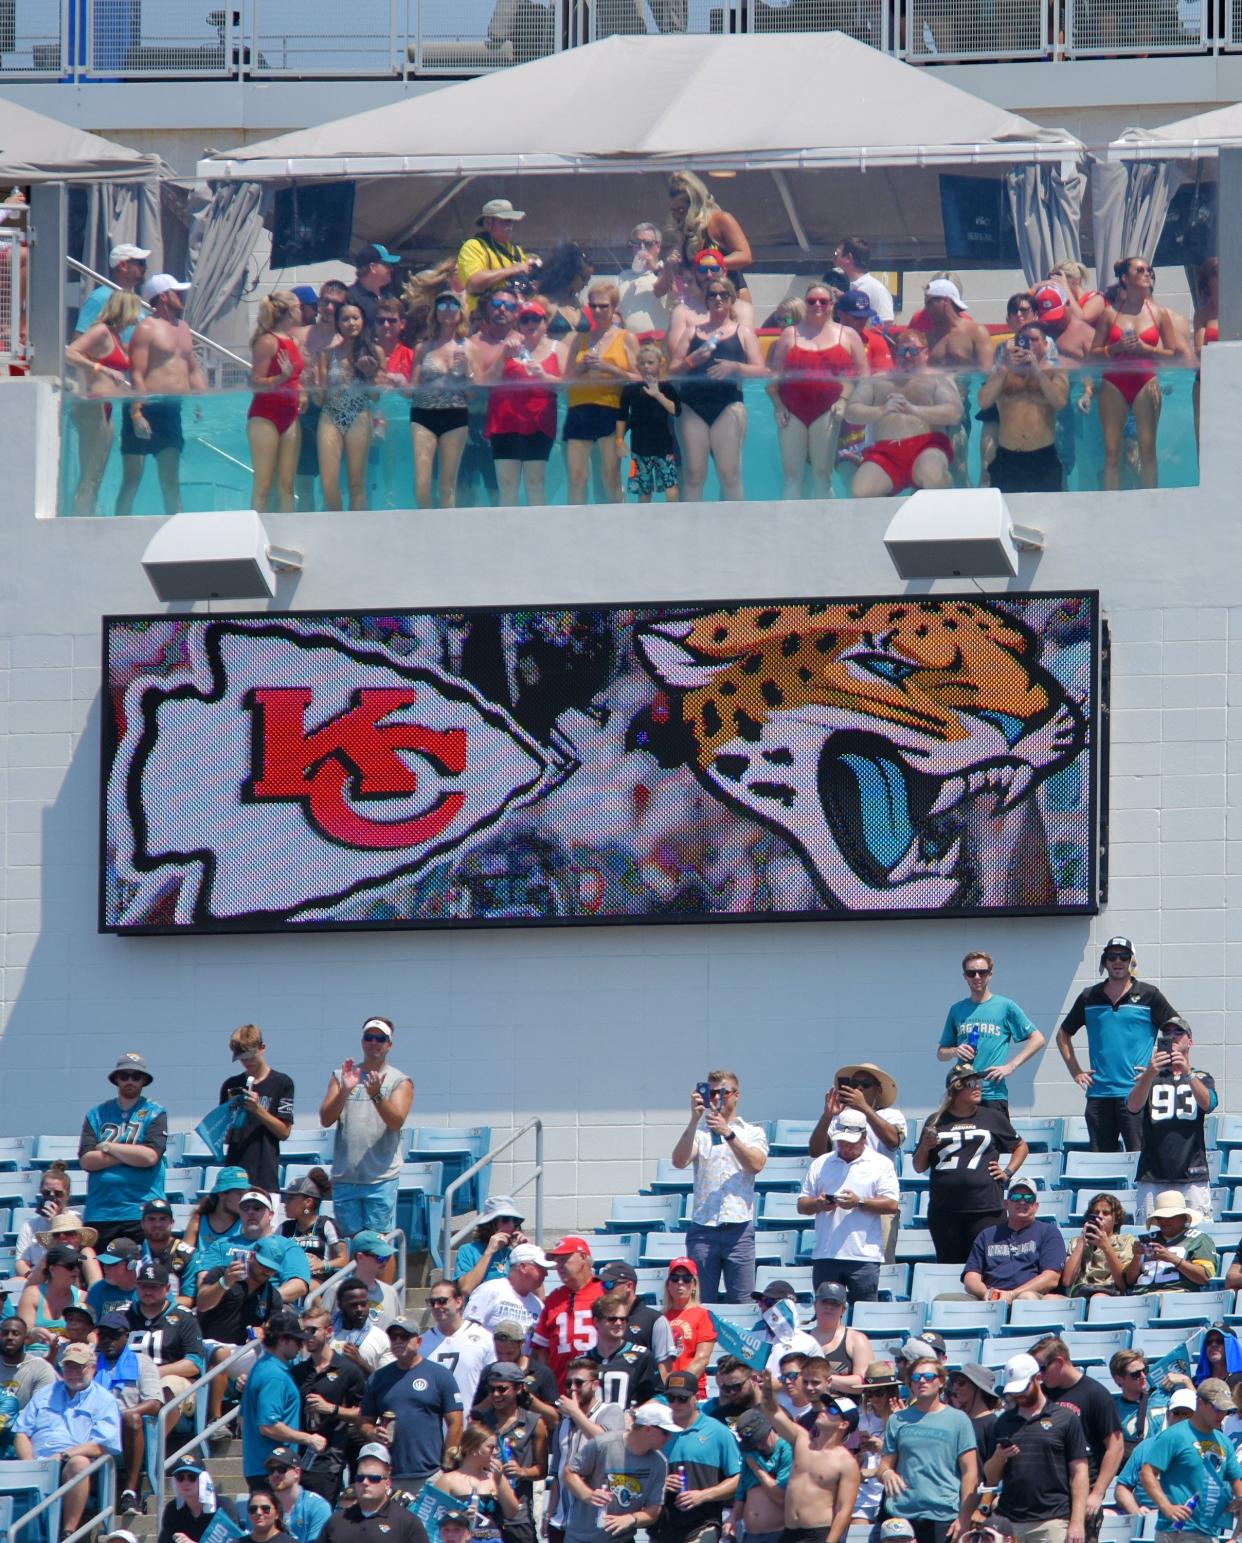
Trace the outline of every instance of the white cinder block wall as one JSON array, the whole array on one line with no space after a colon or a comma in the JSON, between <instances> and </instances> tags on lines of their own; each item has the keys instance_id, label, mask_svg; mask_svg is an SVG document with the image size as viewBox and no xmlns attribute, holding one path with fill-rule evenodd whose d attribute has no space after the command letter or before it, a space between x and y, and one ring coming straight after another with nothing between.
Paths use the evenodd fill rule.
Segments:
<instances>
[{"instance_id":1,"label":"white cinder block wall","mask_svg":"<svg viewBox=\"0 0 1242 1543\"><path fill-rule=\"evenodd\" d=\"M606 1214L613 1194L645 1183L681 1128L691 1084L712 1065L733 1066L742 1077L744 1114L814 1116L836 1064L866 1055L897 1075L908 1110L930 1106L942 1074L932 1052L967 946L997 955L996 989L1015 996L1049 1035L1076 990L1094 977L1101 938L1118 931L1136 939L1144 977L1157 981L1195 1027L1199 1062L1218 1077L1226 1110L1242 1085L1242 1050L1233 1031L1242 979L1242 547L1236 491L1242 483L1242 348L1220 345L1204 360L1206 465L1200 490L1013 500L1016 518L1045 530L1046 551L1026 557L1013 590L1099 587L1113 642L1110 900L1099 918L751 925L124 940L96 934L99 776L99 620L106 612L159 611L139 565L152 522L35 520L43 507L28 384L0 386L10 497L0 518L0 838L3 842L0 1132L74 1132L120 1049L142 1048L178 1127L196 1123L228 1070L227 1033L247 1019L264 1027L274 1062L297 1080L299 1121L313 1119L331 1066L354 1048L363 1016L384 1011L398 1024L395 1060L417 1080L416 1117L431 1123L487 1123L504 1132L536 1112L546 1121L548 1226L590 1225ZM902 593L880 541L892 505L730 506L268 517L273 541L305 552L304 573L281 588L280 609ZM1017 1078L1016 1109L1074 1113L1081 1101L1053 1050Z\"/></svg>"}]
</instances>

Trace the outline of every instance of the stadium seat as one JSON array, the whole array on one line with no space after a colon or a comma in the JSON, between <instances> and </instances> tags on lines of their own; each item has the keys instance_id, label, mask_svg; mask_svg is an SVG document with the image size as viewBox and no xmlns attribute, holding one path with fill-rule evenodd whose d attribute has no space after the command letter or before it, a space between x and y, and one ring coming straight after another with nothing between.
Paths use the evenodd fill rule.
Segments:
<instances>
[{"instance_id":1,"label":"stadium seat","mask_svg":"<svg viewBox=\"0 0 1242 1543\"><path fill-rule=\"evenodd\" d=\"M769 1157L763 1169L756 1177L756 1189L762 1192L778 1189L795 1191L800 1190L811 1162L809 1155Z\"/></svg>"},{"instance_id":2,"label":"stadium seat","mask_svg":"<svg viewBox=\"0 0 1242 1543\"><path fill-rule=\"evenodd\" d=\"M797 1210L798 1194L784 1191L774 1191L761 1195L756 1223L757 1230L779 1229L783 1230L796 1229L803 1232L814 1227L814 1217L800 1214Z\"/></svg>"},{"instance_id":3,"label":"stadium seat","mask_svg":"<svg viewBox=\"0 0 1242 1543\"><path fill-rule=\"evenodd\" d=\"M757 1263L778 1268L795 1263L802 1233L795 1229L782 1230L770 1230L757 1232L755 1240L755 1255Z\"/></svg>"},{"instance_id":4,"label":"stadium seat","mask_svg":"<svg viewBox=\"0 0 1242 1543\"><path fill-rule=\"evenodd\" d=\"M929 1304L942 1292L959 1292L963 1290L961 1279L962 1265L918 1261L914 1266L911 1285L911 1301Z\"/></svg>"},{"instance_id":5,"label":"stadium seat","mask_svg":"<svg viewBox=\"0 0 1242 1543\"><path fill-rule=\"evenodd\" d=\"M909 1300L911 1267L904 1263L885 1264L880 1267L878 1289L881 1300Z\"/></svg>"},{"instance_id":6,"label":"stadium seat","mask_svg":"<svg viewBox=\"0 0 1242 1543\"><path fill-rule=\"evenodd\" d=\"M1157 1319L1153 1319L1152 1323L1138 1332L1135 1337L1138 1342L1134 1348L1141 1349L1152 1363L1174 1350L1182 1347L1195 1331L1191 1326L1162 1323Z\"/></svg>"},{"instance_id":7,"label":"stadium seat","mask_svg":"<svg viewBox=\"0 0 1242 1543\"><path fill-rule=\"evenodd\" d=\"M1138 1524L1143 1519L1139 1516L1105 1512L1099 1526L1096 1536L1097 1543L1131 1543L1136 1536Z\"/></svg>"},{"instance_id":8,"label":"stadium seat","mask_svg":"<svg viewBox=\"0 0 1242 1543\"><path fill-rule=\"evenodd\" d=\"M408 1250L416 1252L425 1248L429 1250L435 1263L440 1264L444 1181L442 1164L437 1161L403 1162L399 1171L397 1187L397 1226L405 1233ZM300 1165L287 1165L292 1169Z\"/></svg>"},{"instance_id":9,"label":"stadium seat","mask_svg":"<svg viewBox=\"0 0 1242 1543\"><path fill-rule=\"evenodd\" d=\"M1031 1152L1020 1170L1021 1177L1034 1184L1042 1190L1056 1189L1061 1180L1063 1157L1060 1151Z\"/></svg>"},{"instance_id":10,"label":"stadium seat","mask_svg":"<svg viewBox=\"0 0 1242 1543\"><path fill-rule=\"evenodd\" d=\"M73 1135L40 1135L35 1137L30 1163L31 1167L38 1170L46 1170L55 1160L72 1167L78 1164L79 1134Z\"/></svg>"},{"instance_id":11,"label":"stadium seat","mask_svg":"<svg viewBox=\"0 0 1242 1543\"><path fill-rule=\"evenodd\" d=\"M1228 1150L1227 1159L1220 1175L1223 1182L1230 1184L1242 1182L1242 1148L1233 1147Z\"/></svg>"},{"instance_id":12,"label":"stadium seat","mask_svg":"<svg viewBox=\"0 0 1242 1543\"><path fill-rule=\"evenodd\" d=\"M1060 1151L1063 1128L1063 1120L1059 1117L1026 1117L1013 1119L1012 1123L1021 1138L1026 1141L1032 1153L1039 1152Z\"/></svg>"},{"instance_id":13,"label":"stadium seat","mask_svg":"<svg viewBox=\"0 0 1242 1543\"><path fill-rule=\"evenodd\" d=\"M1159 1305L1154 1322L1161 1327L1172 1325L1204 1325L1223 1318L1225 1314L1234 1312L1234 1291L1225 1289L1196 1292L1161 1292L1156 1294Z\"/></svg>"},{"instance_id":14,"label":"stadium seat","mask_svg":"<svg viewBox=\"0 0 1242 1543\"><path fill-rule=\"evenodd\" d=\"M13 1498L12 1512L15 1519L21 1516L55 1492L61 1481L59 1460L52 1458L32 1461L8 1460L0 1463L0 1493ZM44 1514L47 1535L54 1539L60 1537L60 1521L61 1505L58 1500ZM37 1522L33 1522L18 1535L27 1543L38 1534Z\"/></svg>"},{"instance_id":15,"label":"stadium seat","mask_svg":"<svg viewBox=\"0 0 1242 1543\"><path fill-rule=\"evenodd\" d=\"M461 1127L422 1126L413 1128L405 1157L405 1163L432 1162L441 1164L445 1186L457 1178L484 1156L491 1146L492 1128L483 1126ZM491 1171L489 1164L451 1197L454 1214L480 1209L486 1200Z\"/></svg>"},{"instance_id":16,"label":"stadium seat","mask_svg":"<svg viewBox=\"0 0 1242 1543\"><path fill-rule=\"evenodd\" d=\"M927 1190L930 1180L928 1172L919 1173L913 1166L913 1152L906 1150L900 1154L899 1182L902 1191L915 1190Z\"/></svg>"},{"instance_id":17,"label":"stadium seat","mask_svg":"<svg viewBox=\"0 0 1242 1543\"><path fill-rule=\"evenodd\" d=\"M773 1133L770 1143L770 1156L785 1155L803 1156L807 1154L810 1137L819 1121L809 1120L778 1119L774 1122Z\"/></svg>"},{"instance_id":18,"label":"stadium seat","mask_svg":"<svg viewBox=\"0 0 1242 1543\"><path fill-rule=\"evenodd\" d=\"M650 1267L659 1267L667 1271L669 1261L686 1255L687 1240L685 1232L667 1232L654 1229L645 1234L639 1256L639 1265Z\"/></svg>"},{"instance_id":19,"label":"stadium seat","mask_svg":"<svg viewBox=\"0 0 1242 1543\"><path fill-rule=\"evenodd\" d=\"M1129 1329L1122 1328L1094 1330L1080 1328L1063 1332L1061 1336L1069 1349L1074 1363L1086 1369L1101 1365L1107 1366L1113 1355L1119 1350L1132 1348L1132 1335Z\"/></svg>"},{"instance_id":20,"label":"stadium seat","mask_svg":"<svg viewBox=\"0 0 1242 1543\"><path fill-rule=\"evenodd\" d=\"M1218 1122L1215 1146L1227 1151L1234 1148L1242 1148L1242 1115L1234 1114L1220 1114L1215 1117Z\"/></svg>"},{"instance_id":21,"label":"stadium seat","mask_svg":"<svg viewBox=\"0 0 1242 1543\"><path fill-rule=\"evenodd\" d=\"M664 1230L680 1230L683 1197L677 1193L659 1195L617 1196L613 1198L611 1214L605 1223L605 1231L620 1232Z\"/></svg>"},{"instance_id":22,"label":"stadium seat","mask_svg":"<svg viewBox=\"0 0 1242 1543\"><path fill-rule=\"evenodd\" d=\"M946 1301L931 1303L925 1327L936 1330L946 1339L995 1335L1002 1332L1006 1320L1008 1304L1000 1301L983 1302L979 1301L959 1302Z\"/></svg>"},{"instance_id":23,"label":"stadium seat","mask_svg":"<svg viewBox=\"0 0 1242 1543\"><path fill-rule=\"evenodd\" d=\"M1206 1152L1210 1184L1214 1186L1220 1179L1223 1167L1224 1155L1219 1149L1209 1147Z\"/></svg>"},{"instance_id":24,"label":"stadium seat","mask_svg":"<svg viewBox=\"0 0 1242 1543\"><path fill-rule=\"evenodd\" d=\"M1065 1333L1085 1315L1086 1303L1084 1299L1053 1301L1028 1299L1009 1302L1009 1313L1003 1332L1009 1336L1024 1335L1033 1340L1044 1333Z\"/></svg>"},{"instance_id":25,"label":"stadium seat","mask_svg":"<svg viewBox=\"0 0 1242 1543\"><path fill-rule=\"evenodd\" d=\"M662 1158L657 1161L656 1173L649 1187L650 1193L673 1193L684 1194L691 1193L693 1189L693 1167L678 1169L673 1164L670 1158Z\"/></svg>"},{"instance_id":26,"label":"stadium seat","mask_svg":"<svg viewBox=\"0 0 1242 1543\"><path fill-rule=\"evenodd\" d=\"M1064 1227L1070 1219L1072 1196L1067 1192L1046 1188L1040 1190L1038 1214L1040 1218L1054 1221ZM929 1191L924 1191L918 1197L915 1219L917 1225L926 1225L930 1196Z\"/></svg>"},{"instance_id":27,"label":"stadium seat","mask_svg":"<svg viewBox=\"0 0 1242 1543\"><path fill-rule=\"evenodd\" d=\"M1115 1298L1097 1294L1089 1299L1087 1315L1081 1326L1088 1328L1101 1324L1127 1326L1133 1330L1146 1327L1156 1313L1158 1302L1156 1296L1131 1296Z\"/></svg>"},{"instance_id":28,"label":"stadium seat","mask_svg":"<svg viewBox=\"0 0 1242 1543\"><path fill-rule=\"evenodd\" d=\"M1018 1339L997 1336L983 1339L978 1359L979 1364L997 1370L1014 1356L1025 1352L1029 1347L1029 1343Z\"/></svg>"},{"instance_id":29,"label":"stadium seat","mask_svg":"<svg viewBox=\"0 0 1242 1543\"><path fill-rule=\"evenodd\" d=\"M1091 1151L1067 1151L1064 1160L1063 1181L1067 1187L1076 1188L1093 1184L1098 1189L1121 1186L1131 1188L1135 1185L1139 1153L1135 1152L1106 1153Z\"/></svg>"},{"instance_id":30,"label":"stadium seat","mask_svg":"<svg viewBox=\"0 0 1242 1543\"><path fill-rule=\"evenodd\" d=\"M902 1334L913 1337L923 1329L927 1315L927 1305L922 1302L857 1302L850 1310L850 1326L871 1336Z\"/></svg>"},{"instance_id":31,"label":"stadium seat","mask_svg":"<svg viewBox=\"0 0 1242 1543\"><path fill-rule=\"evenodd\" d=\"M952 1371L971 1363L981 1364L980 1359L985 1341L983 1337L946 1339L946 1364Z\"/></svg>"},{"instance_id":32,"label":"stadium seat","mask_svg":"<svg viewBox=\"0 0 1242 1543\"><path fill-rule=\"evenodd\" d=\"M170 1204L174 1201L189 1203L197 1201L201 1192L202 1184L202 1168L195 1167L186 1167L166 1168L164 1179L164 1194Z\"/></svg>"},{"instance_id":33,"label":"stadium seat","mask_svg":"<svg viewBox=\"0 0 1242 1543\"><path fill-rule=\"evenodd\" d=\"M668 1270L664 1266L650 1267L638 1266L636 1270L637 1279L636 1290L637 1295L649 1301L661 1310L664 1304L664 1288ZM745 1304L753 1315L755 1310L752 1304Z\"/></svg>"},{"instance_id":34,"label":"stadium seat","mask_svg":"<svg viewBox=\"0 0 1242 1543\"><path fill-rule=\"evenodd\" d=\"M912 1263L936 1262L936 1249L929 1231L916 1227L903 1227L898 1234L895 1249L895 1256L898 1261Z\"/></svg>"},{"instance_id":35,"label":"stadium seat","mask_svg":"<svg viewBox=\"0 0 1242 1543\"><path fill-rule=\"evenodd\" d=\"M33 1208L38 1198L41 1176L37 1173L27 1171L19 1173L11 1172L0 1172L0 1203L14 1207Z\"/></svg>"},{"instance_id":36,"label":"stadium seat","mask_svg":"<svg viewBox=\"0 0 1242 1543\"><path fill-rule=\"evenodd\" d=\"M305 1162L320 1166L330 1167L334 1146L335 1128L326 1130L318 1126L295 1126L288 1139L280 1144L281 1159L285 1162Z\"/></svg>"},{"instance_id":37,"label":"stadium seat","mask_svg":"<svg viewBox=\"0 0 1242 1543\"><path fill-rule=\"evenodd\" d=\"M1077 1149L1086 1150L1090 1149L1090 1139L1084 1115L1065 1117L1062 1132L1062 1147L1065 1152Z\"/></svg>"},{"instance_id":38,"label":"stadium seat","mask_svg":"<svg viewBox=\"0 0 1242 1543\"><path fill-rule=\"evenodd\" d=\"M641 1233L636 1231L631 1233L588 1233L582 1235L590 1246L597 1274L602 1264L609 1262L625 1262L637 1268L643 1238Z\"/></svg>"},{"instance_id":39,"label":"stadium seat","mask_svg":"<svg viewBox=\"0 0 1242 1543\"><path fill-rule=\"evenodd\" d=\"M783 1268L782 1276L793 1288L800 1302L809 1303L813 1297L812 1270L811 1265L795 1264Z\"/></svg>"},{"instance_id":40,"label":"stadium seat","mask_svg":"<svg viewBox=\"0 0 1242 1543\"><path fill-rule=\"evenodd\" d=\"M34 1138L27 1136L0 1137L0 1171L21 1171L29 1168Z\"/></svg>"}]
</instances>

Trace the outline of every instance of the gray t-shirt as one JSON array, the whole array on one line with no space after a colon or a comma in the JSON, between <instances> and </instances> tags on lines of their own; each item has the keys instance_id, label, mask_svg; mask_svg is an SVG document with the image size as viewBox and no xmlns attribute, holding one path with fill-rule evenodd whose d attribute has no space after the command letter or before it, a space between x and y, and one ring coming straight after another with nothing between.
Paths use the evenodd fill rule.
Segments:
<instances>
[{"instance_id":1,"label":"gray t-shirt","mask_svg":"<svg viewBox=\"0 0 1242 1543\"><path fill-rule=\"evenodd\" d=\"M667 1462L660 1451L638 1455L627 1448L624 1433L616 1432L590 1438L571 1461L570 1466L593 1490L605 1485L612 1495L606 1514L629 1514L661 1504L667 1474ZM598 1543L602 1533L600 1508L574 1496L565 1537L575 1543Z\"/></svg>"},{"instance_id":2,"label":"gray t-shirt","mask_svg":"<svg viewBox=\"0 0 1242 1543\"><path fill-rule=\"evenodd\" d=\"M19 1408L24 1409L34 1391L45 1385L56 1381L56 1372L46 1359L32 1355L28 1352L16 1366L0 1358L0 1390L12 1393L17 1399Z\"/></svg>"},{"instance_id":3,"label":"gray t-shirt","mask_svg":"<svg viewBox=\"0 0 1242 1543\"><path fill-rule=\"evenodd\" d=\"M339 1119L333 1158L332 1178L335 1184L379 1184L397 1178L401 1166L402 1130L391 1130L386 1126L366 1089L365 1082L361 1081L348 1095ZM405 1073L391 1066L384 1066L381 1094L387 1099L401 1082L410 1080ZM337 1081L342 1082L342 1067L335 1070Z\"/></svg>"}]
</instances>

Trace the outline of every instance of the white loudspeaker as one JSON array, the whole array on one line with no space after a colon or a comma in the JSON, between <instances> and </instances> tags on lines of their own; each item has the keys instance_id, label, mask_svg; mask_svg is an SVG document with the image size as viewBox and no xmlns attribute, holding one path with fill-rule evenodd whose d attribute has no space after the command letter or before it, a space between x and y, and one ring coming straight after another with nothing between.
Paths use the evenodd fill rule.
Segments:
<instances>
[{"instance_id":1,"label":"white loudspeaker","mask_svg":"<svg viewBox=\"0 0 1242 1543\"><path fill-rule=\"evenodd\" d=\"M1014 525L1001 492L991 488L917 490L904 500L885 532L884 542L899 575L904 579L1015 577L1018 572L1018 549L1042 550L1042 533Z\"/></svg>"}]
</instances>

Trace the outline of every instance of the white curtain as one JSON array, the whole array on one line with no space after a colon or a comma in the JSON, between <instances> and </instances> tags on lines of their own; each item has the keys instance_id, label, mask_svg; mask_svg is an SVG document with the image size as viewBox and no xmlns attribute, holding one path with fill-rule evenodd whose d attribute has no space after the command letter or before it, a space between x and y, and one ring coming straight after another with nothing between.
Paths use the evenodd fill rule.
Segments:
<instances>
[{"instance_id":1,"label":"white curtain","mask_svg":"<svg viewBox=\"0 0 1242 1543\"><path fill-rule=\"evenodd\" d=\"M1166 219L1171 198L1184 179L1184 174L1173 161L1095 162L1091 166L1094 247L1097 282L1102 289L1112 282L1113 264L1122 257L1134 254L1153 260Z\"/></svg>"},{"instance_id":2,"label":"white curtain","mask_svg":"<svg viewBox=\"0 0 1242 1543\"><path fill-rule=\"evenodd\" d=\"M231 182L216 184L209 200L205 190L198 190L191 206L188 278L193 286L188 296L186 320L195 329L210 336L213 327L243 299L249 262L263 227L263 187L258 183Z\"/></svg>"},{"instance_id":3,"label":"white curtain","mask_svg":"<svg viewBox=\"0 0 1242 1543\"><path fill-rule=\"evenodd\" d=\"M1026 280L1032 284L1045 277L1053 265L1065 259L1080 259L1082 206L1087 184L1081 160L1067 160L1057 164L1015 167L1007 173L1006 181L1021 263Z\"/></svg>"}]
</instances>

